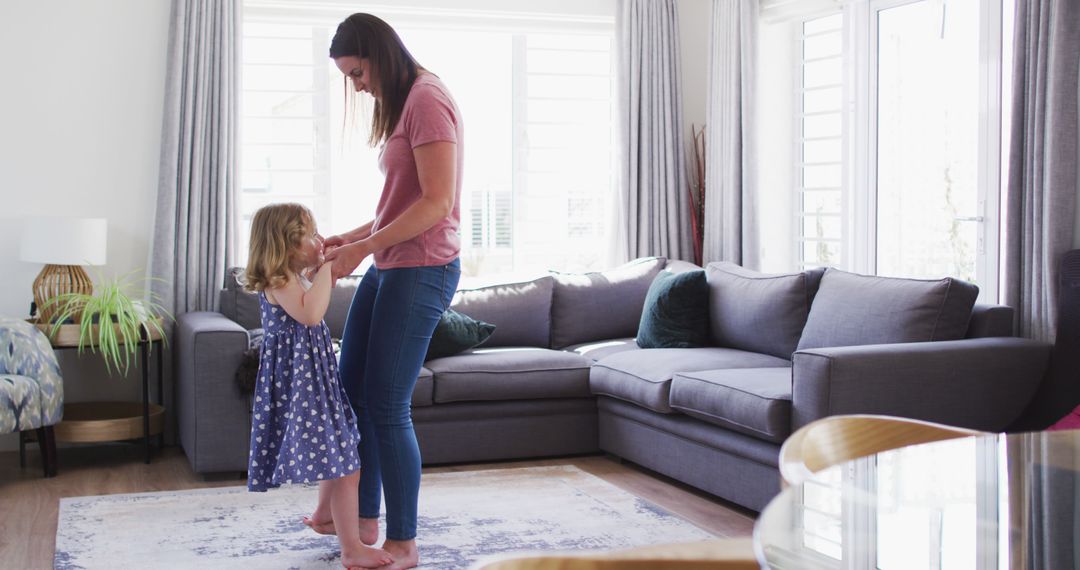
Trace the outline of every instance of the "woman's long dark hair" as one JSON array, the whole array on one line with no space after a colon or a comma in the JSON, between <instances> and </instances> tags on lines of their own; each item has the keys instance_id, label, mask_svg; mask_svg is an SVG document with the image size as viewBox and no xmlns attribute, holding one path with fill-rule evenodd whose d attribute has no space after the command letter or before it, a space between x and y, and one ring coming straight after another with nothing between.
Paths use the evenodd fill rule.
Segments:
<instances>
[{"instance_id":1,"label":"woman's long dark hair","mask_svg":"<svg viewBox=\"0 0 1080 570\"><path fill-rule=\"evenodd\" d=\"M355 56L369 59L372 73L378 76L381 100L375 99L369 143L373 146L389 138L400 119L407 95L422 68L404 45L398 35L387 23L375 16L364 13L356 13L345 19L338 27L330 45L329 54L332 59L347 56ZM345 77L346 101L352 96L351 79Z\"/></svg>"}]
</instances>

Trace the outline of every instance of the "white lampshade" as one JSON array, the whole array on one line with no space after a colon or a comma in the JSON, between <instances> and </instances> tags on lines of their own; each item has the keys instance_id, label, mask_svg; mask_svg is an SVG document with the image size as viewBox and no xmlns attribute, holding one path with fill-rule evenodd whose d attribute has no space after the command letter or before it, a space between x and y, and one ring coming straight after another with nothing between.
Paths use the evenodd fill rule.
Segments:
<instances>
[{"instance_id":1,"label":"white lampshade","mask_svg":"<svg viewBox=\"0 0 1080 570\"><path fill-rule=\"evenodd\" d=\"M59 265L102 265L106 264L107 244L107 220L100 218L35 218L26 220L20 245L20 259L26 262Z\"/></svg>"}]
</instances>

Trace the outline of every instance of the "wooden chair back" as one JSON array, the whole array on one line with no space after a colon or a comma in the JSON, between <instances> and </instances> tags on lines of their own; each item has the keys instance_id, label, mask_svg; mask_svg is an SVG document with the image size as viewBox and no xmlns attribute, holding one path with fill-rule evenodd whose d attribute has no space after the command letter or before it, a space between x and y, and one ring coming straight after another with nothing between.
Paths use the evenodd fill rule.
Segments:
<instances>
[{"instance_id":1,"label":"wooden chair back","mask_svg":"<svg viewBox=\"0 0 1080 570\"><path fill-rule=\"evenodd\" d=\"M854 459L905 446L984 434L980 431L906 418L875 415L838 415L819 419L804 426L791 435L781 447L779 462L782 485L797 485L821 470Z\"/></svg>"}]
</instances>

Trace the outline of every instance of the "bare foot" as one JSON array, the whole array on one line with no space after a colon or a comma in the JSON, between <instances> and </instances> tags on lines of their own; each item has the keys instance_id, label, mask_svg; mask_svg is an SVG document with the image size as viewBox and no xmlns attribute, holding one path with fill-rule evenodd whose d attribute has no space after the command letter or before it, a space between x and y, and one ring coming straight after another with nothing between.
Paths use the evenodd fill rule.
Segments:
<instances>
[{"instance_id":1,"label":"bare foot","mask_svg":"<svg viewBox=\"0 0 1080 570\"><path fill-rule=\"evenodd\" d=\"M377 542L379 533L378 519L361 518L359 518L360 535L360 539L363 544L370 546ZM324 522L316 522L317 519L313 513L313 517L303 517L302 522L318 534L327 535L336 535L336 529L332 519L329 519Z\"/></svg>"},{"instance_id":2,"label":"bare foot","mask_svg":"<svg viewBox=\"0 0 1080 570\"><path fill-rule=\"evenodd\" d=\"M317 533L324 535L336 535L336 530L332 519L328 519L324 522L316 522L317 518L314 514L310 517L305 516L302 520L303 524L307 526Z\"/></svg>"},{"instance_id":3,"label":"bare foot","mask_svg":"<svg viewBox=\"0 0 1080 570\"><path fill-rule=\"evenodd\" d=\"M382 548L392 556L394 560L392 564L382 570L403 570L413 568L417 566L419 562L419 557L415 539L406 541L387 540L383 543Z\"/></svg>"},{"instance_id":4,"label":"bare foot","mask_svg":"<svg viewBox=\"0 0 1080 570\"><path fill-rule=\"evenodd\" d=\"M369 518L359 517L359 523L360 539L363 544L368 545L374 545L377 541L379 537L379 518Z\"/></svg>"},{"instance_id":5,"label":"bare foot","mask_svg":"<svg viewBox=\"0 0 1080 570\"><path fill-rule=\"evenodd\" d=\"M366 546L357 542L347 548L343 545L341 558L341 562L344 567L350 570L357 568L381 568L393 563L394 559L391 554L384 550Z\"/></svg>"}]
</instances>

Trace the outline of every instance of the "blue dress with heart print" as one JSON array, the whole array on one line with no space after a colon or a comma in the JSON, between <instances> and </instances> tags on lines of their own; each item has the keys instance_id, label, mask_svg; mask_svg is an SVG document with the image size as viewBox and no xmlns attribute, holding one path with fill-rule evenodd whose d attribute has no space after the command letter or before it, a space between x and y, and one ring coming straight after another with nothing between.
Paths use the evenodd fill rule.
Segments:
<instances>
[{"instance_id":1,"label":"blue dress with heart print","mask_svg":"<svg viewBox=\"0 0 1080 570\"><path fill-rule=\"evenodd\" d=\"M253 401L252 426L248 474L249 491L262 491L285 484L314 482L344 476L360 468L358 446L360 439L355 416L341 382L329 330L324 322L309 327L295 320L281 307L270 303L262 292L259 298L264 335L259 363L259 369Z\"/></svg>"}]
</instances>

